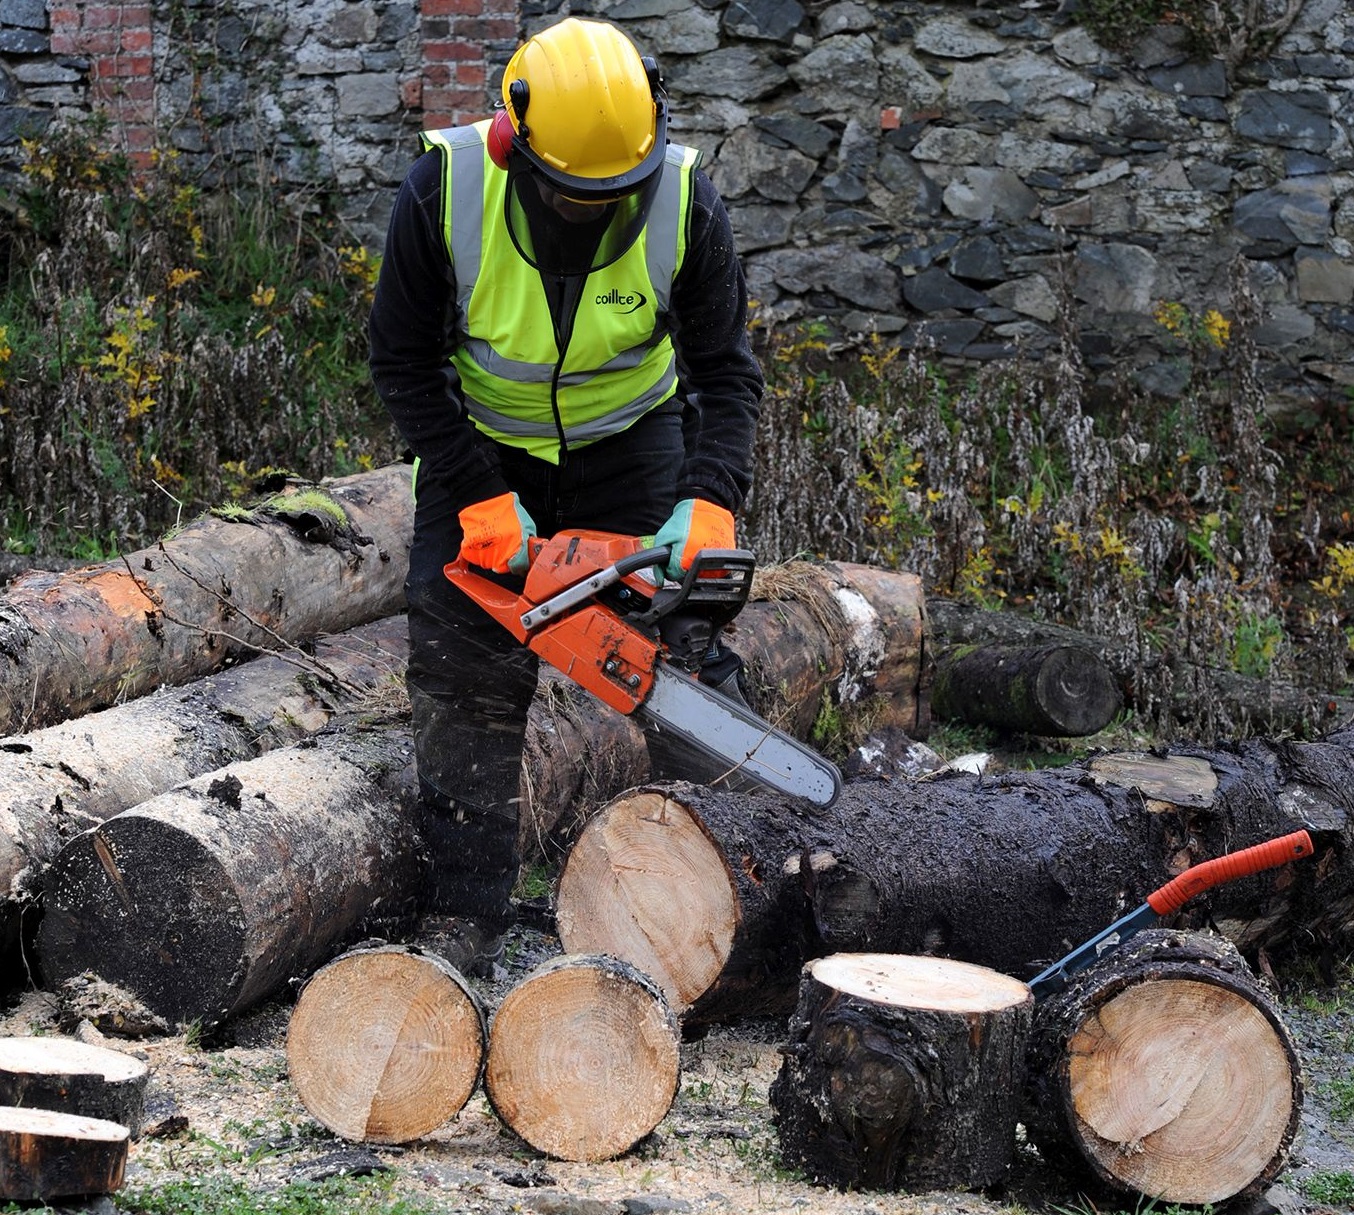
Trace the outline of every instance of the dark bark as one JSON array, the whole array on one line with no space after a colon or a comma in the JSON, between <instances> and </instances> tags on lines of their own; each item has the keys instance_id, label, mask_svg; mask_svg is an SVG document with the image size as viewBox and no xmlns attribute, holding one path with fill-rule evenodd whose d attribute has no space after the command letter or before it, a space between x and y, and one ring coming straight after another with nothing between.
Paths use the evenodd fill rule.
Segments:
<instances>
[{"instance_id":1,"label":"dark bark","mask_svg":"<svg viewBox=\"0 0 1354 1215\"><path fill-rule=\"evenodd\" d=\"M125 1126L99 1119L45 1110L0 1106L0 1200L25 1202L110 1193L122 1185L128 1151L129 1134Z\"/></svg>"},{"instance_id":2,"label":"dark bark","mask_svg":"<svg viewBox=\"0 0 1354 1215\"><path fill-rule=\"evenodd\" d=\"M1025 980L1108 925L1187 866L1306 828L1317 846L1314 858L1228 883L1194 899L1177 917L1183 927L1211 921L1247 951L1337 949L1354 936L1354 740L1348 732L1314 744L1250 742L1226 750L1182 752L1147 765L1102 759L1058 769L980 777L959 774L935 781L849 783L831 810L817 814L774 797L738 795L687 785L651 786L619 796L588 825L571 852L558 885L558 919L562 943L626 957L655 977L689 1023L785 1011L793 1005L799 967L808 958L853 951L939 955L983 965ZM674 893L702 895L674 913ZM648 926L636 940L633 925Z\"/></svg>"},{"instance_id":3,"label":"dark bark","mask_svg":"<svg viewBox=\"0 0 1354 1215\"><path fill-rule=\"evenodd\" d=\"M1074 737L1094 734L1108 726L1122 705L1117 683L1103 661L1088 648L1059 645L1024 647L990 645L950 649L938 655L931 700L934 717L993 727L1003 731L1053 737Z\"/></svg>"},{"instance_id":4,"label":"dark bark","mask_svg":"<svg viewBox=\"0 0 1354 1215\"><path fill-rule=\"evenodd\" d=\"M53 985L88 970L129 991L171 1024L198 1021L211 1027L305 976L373 924L405 920L423 879L414 824L409 737L397 727L369 730L352 727L199 777L108 820L65 845L48 870L37 955L44 978Z\"/></svg>"},{"instance_id":5,"label":"dark bark","mask_svg":"<svg viewBox=\"0 0 1354 1215\"><path fill-rule=\"evenodd\" d=\"M289 1021L286 1046L289 1079L309 1113L338 1136L357 1142L402 1143L419 1138L451 1119L463 1108L481 1079L487 1044L487 1015L482 999L446 960L412 947L373 944L358 946L323 966L304 984Z\"/></svg>"},{"instance_id":6,"label":"dark bark","mask_svg":"<svg viewBox=\"0 0 1354 1215\"><path fill-rule=\"evenodd\" d=\"M247 523L209 516L198 519L158 545L117 560L60 573L32 572L15 579L0 598L0 733L17 733L67 720L165 685L179 685L219 669L231 659L306 641L397 612L403 607L403 585L412 520L409 467L398 464L370 473L300 488L322 496L326 509L314 510L315 498L291 494L255 511Z\"/></svg>"},{"instance_id":7,"label":"dark bark","mask_svg":"<svg viewBox=\"0 0 1354 1215\"><path fill-rule=\"evenodd\" d=\"M1155 929L1141 932L1073 978L1070 986L1038 1005L1030 1041L1025 1122L1032 1138L1047 1156L1077 1168L1103 1186L1170 1204L1214 1204L1260 1190L1284 1169L1301 1121L1303 1096L1300 1064L1295 1045L1275 1001L1231 944L1216 934Z\"/></svg>"},{"instance_id":8,"label":"dark bark","mask_svg":"<svg viewBox=\"0 0 1354 1215\"><path fill-rule=\"evenodd\" d=\"M945 960L870 954L841 954L808 964L801 981L797 1006L789 1024L784 1062L769 1091L783 1157L815 1180L846 1189L913 1190L980 1188L1001 1182L1012 1164L1033 999L1024 984L991 971Z\"/></svg>"}]
</instances>

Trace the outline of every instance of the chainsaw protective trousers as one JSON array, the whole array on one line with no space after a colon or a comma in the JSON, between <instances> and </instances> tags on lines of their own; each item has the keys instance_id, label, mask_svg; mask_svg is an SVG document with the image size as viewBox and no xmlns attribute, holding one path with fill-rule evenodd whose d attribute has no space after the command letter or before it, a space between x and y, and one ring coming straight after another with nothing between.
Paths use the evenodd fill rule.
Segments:
<instances>
[{"instance_id":1,"label":"chainsaw protective trousers","mask_svg":"<svg viewBox=\"0 0 1354 1215\"><path fill-rule=\"evenodd\" d=\"M417 481L414 532L406 588L409 619L410 654L407 675L429 871L423 910L506 927L512 919L510 896L520 866L519 817L523 740L537 673L537 657L444 577L443 569L459 552L463 537L453 488L420 470ZM504 477L544 537L563 529L583 528L637 535L653 534L672 512L683 455L682 416L675 404L646 415L620 435L569 452L559 467L506 447L498 448ZM521 578L485 574L510 586L521 587Z\"/></svg>"}]
</instances>

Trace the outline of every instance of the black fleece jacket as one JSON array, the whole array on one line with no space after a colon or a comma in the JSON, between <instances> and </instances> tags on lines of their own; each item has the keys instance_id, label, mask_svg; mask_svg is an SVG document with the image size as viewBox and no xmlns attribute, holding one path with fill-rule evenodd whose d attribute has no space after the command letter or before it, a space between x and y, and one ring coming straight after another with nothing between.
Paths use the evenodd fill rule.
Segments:
<instances>
[{"instance_id":1,"label":"black fleece jacket","mask_svg":"<svg viewBox=\"0 0 1354 1215\"><path fill-rule=\"evenodd\" d=\"M406 443L420 460L420 477L436 476L451 486L458 508L507 492L495 442L475 428L461 400L458 380L449 363L456 284L441 232L442 153L435 149L424 153L414 164L396 197L369 323L371 375L376 388ZM750 351L746 329L746 288L726 210L708 176L696 170L687 254L673 285L668 321L677 355L680 393L689 402L684 423L686 455L678 486L678 499L700 496L737 512L751 484L753 438L764 383L761 369Z\"/></svg>"}]
</instances>

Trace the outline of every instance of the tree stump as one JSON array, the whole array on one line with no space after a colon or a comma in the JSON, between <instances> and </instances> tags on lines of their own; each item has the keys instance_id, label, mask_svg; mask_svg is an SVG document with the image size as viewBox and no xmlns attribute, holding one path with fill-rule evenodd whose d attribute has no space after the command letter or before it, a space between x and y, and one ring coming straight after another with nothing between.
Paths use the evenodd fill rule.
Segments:
<instances>
[{"instance_id":1,"label":"tree stump","mask_svg":"<svg viewBox=\"0 0 1354 1215\"><path fill-rule=\"evenodd\" d=\"M290 1079L308 1112L337 1135L356 1142L403 1143L426 1134L459 1113L481 1080L487 1040L487 1019L481 1000L460 974L440 957L405 946L376 945L354 948L317 971L301 991L289 1022L286 1049Z\"/></svg>"},{"instance_id":2,"label":"tree stump","mask_svg":"<svg viewBox=\"0 0 1354 1215\"><path fill-rule=\"evenodd\" d=\"M676 1096L680 1061L680 1031L676 1017L657 984L628 963L603 955L566 955L545 961L508 993L494 1016L484 1081L490 1105L507 1126L535 1149L563 1161L594 1162L610 1159L630 1149L661 1122Z\"/></svg>"},{"instance_id":3,"label":"tree stump","mask_svg":"<svg viewBox=\"0 0 1354 1215\"><path fill-rule=\"evenodd\" d=\"M1074 977L1067 988L1038 1005L1031 1037L1026 1125L1039 1148L1056 1161L1078 1165L1115 1190L1142 1195L1164 1203L1213 1204L1262 1188L1284 1168L1300 1121L1303 1092L1300 1059L1276 1004L1257 981L1234 946L1217 934L1152 929L1139 933Z\"/></svg>"},{"instance_id":4,"label":"tree stump","mask_svg":"<svg viewBox=\"0 0 1354 1215\"><path fill-rule=\"evenodd\" d=\"M109 1121L54 1111L6 1106L0 1108L0 1200L27 1201L110 1193L122 1186L128 1150L129 1128Z\"/></svg>"},{"instance_id":5,"label":"tree stump","mask_svg":"<svg viewBox=\"0 0 1354 1215\"><path fill-rule=\"evenodd\" d=\"M784 1159L816 1180L844 1188L887 1190L970 1189L997 1183L1012 1163L1033 997L1024 983L985 968L939 958L878 954L836 954L805 966L797 1008L790 1022L784 1062L769 1092Z\"/></svg>"},{"instance_id":6,"label":"tree stump","mask_svg":"<svg viewBox=\"0 0 1354 1215\"><path fill-rule=\"evenodd\" d=\"M145 1063L131 1055L114 1049L86 1044L74 1039L55 1037L0 1037L0 1105L38 1108L99 1119L125 1125L134 1138L141 1131L149 1069Z\"/></svg>"}]
</instances>

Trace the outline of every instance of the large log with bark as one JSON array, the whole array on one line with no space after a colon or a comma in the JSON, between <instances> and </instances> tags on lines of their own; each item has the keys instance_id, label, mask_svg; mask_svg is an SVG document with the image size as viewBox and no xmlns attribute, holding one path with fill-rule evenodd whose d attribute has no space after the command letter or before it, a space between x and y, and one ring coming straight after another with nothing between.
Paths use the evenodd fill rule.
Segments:
<instances>
[{"instance_id":1,"label":"large log with bark","mask_svg":"<svg viewBox=\"0 0 1354 1215\"><path fill-rule=\"evenodd\" d=\"M407 920L421 884L422 865L410 802L413 791L410 739L400 728L363 729L357 726L320 735L311 745L286 748L206 774L110 819L67 843L50 866L37 945L41 972L55 985L89 970L133 994L171 1024L199 1020L208 1028L303 978L369 927L387 928Z\"/></svg>"},{"instance_id":2,"label":"large log with bark","mask_svg":"<svg viewBox=\"0 0 1354 1215\"><path fill-rule=\"evenodd\" d=\"M1302 1064L1276 1001L1255 977L1235 947L1214 933L1146 930L1100 958L1037 1008L1030 1042L1024 1122L1042 1153L1107 1187L1168 1204L1214 1205L1263 1188L1285 1168L1302 1118Z\"/></svg>"},{"instance_id":3,"label":"large log with bark","mask_svg":"<svg viewBox=\"0 0 1354 1215\"><path fill-rule=\"evenodd\" d=\"M1003 1181L1013 1162L1033 998L1024 983L986 969L944 959L872 954L838 954L811 962L805 968L781 1068L769 1091L783 1158L818 1181L846 1189L906 1190L975 1189Z\"/></svg>"},{"instance_id":4,"label":"large log with bark","mask_svg":"<svg viewBox=\"0 0 1354 1215\"><path fill-rule=\"evenodd\" d=\"M1256 735L1315 737L1354 720L1354 698L1278 680L1261 680L1214 666L1203 666L1169 654L1150 654L1144 659L1134 647L1119 639L1104 638L1009 611L993 611L931 595L925 605L936 644L944 650L973 644L1035 648L1048 645L1086 648L1099 657L1116 678L1125 704L1152 721L1157 715L1156 697L1165 697L1165 721L1191 737L1222 738Z\"/></svg>"},{"instance_id":5,"label":"large log with bark","mask_svg":"<svg viewBox=\"0 0 1354 1215\"><path fill-rule=\"evenodd\" d=\"M34 571L15 579L0 598L0 733L18 733L63 721L168 684L180 684L222 667L231 657L293 645L400 611L412 524L409 467L396 465L320 484L292 484L251 510L200 518L157 545L116 560L63 572Z\"/></svg>"},{"instance_id":6,"label":"large log with bark","mask_svg":"<svg viewBox=\"0 0 1354 1215\"><path fill-rule=\"evenodd\" d=\"M322 638L302 650L257 657L177 688L170 688L63 723L0 740L0 957L17 944L24 915L35 921L45 868L65 843L79 833L182 782L307 737L363 702L401 696L408 630L403 617L395 615Z\"/></svg>"},{"instance_id":7,"label":"large log with bark","mask_svg":"<svg viewBox=\"0 0 1354 1215\"><path fill-rule=\"evenodd\" d=\"M1317 846L1315 859L1242 879L1207 892L1179 914L1182 926L1211 920L1243 949L1309 948L1354 937L1354 872L1346 861L1354 841L1354 733L1314 743L1278 744L1254 740L1223 751L1197 751L1107 764L1113 755L1056 770L981 776L957 774L936 781L849 783L831 810L821 813L771 797L730 794L688 784L648 785L617 797L587 825L566 860L557 889L557 923L566 951L613 953L653 976L688 1023L789 1011L803 961L841 951L950 956L1025 979L1099 931L1187 866L1306 827Z\"/></svg>"}]
</instances>

